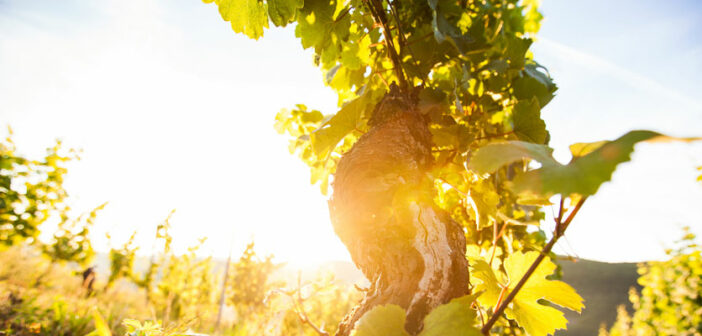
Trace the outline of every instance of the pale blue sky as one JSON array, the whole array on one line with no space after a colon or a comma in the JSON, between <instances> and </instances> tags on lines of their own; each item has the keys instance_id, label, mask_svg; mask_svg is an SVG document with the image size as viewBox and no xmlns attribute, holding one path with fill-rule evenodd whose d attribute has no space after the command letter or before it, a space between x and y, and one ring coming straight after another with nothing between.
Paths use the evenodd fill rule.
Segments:
<instances>
[{"instance_id":1,"label":"pale blue sky","mask_svg":"<svg viewBox=\"0 0 702 336\"><path fill-rule=\"evenodd\" d=\"M2 122L12 124L20 150L35 156L57 136L70 145L84 149L83 160L73 167L67 184L78 208L84 209L110 200L96 228L97 245L104 243L104 232L111 231L119 244L135 229L143 229L139 239L147 252L154 226L175 207L174 230L179 247L193 244L198 236L210 236L204 252L224 256L232 240L237 251L252 237L262 249L290 262L348 259L346 251L331 230L324 198L308 182L308 169L287 151L286 138L273 132L273 117L278 110L301 102L330 114L337 102L332 91L323 86L322 75L312 64L310 52L303 50L290 29L267 31L263 40L253 41L233 33L214 7L194 0L28 1L0 0L0 114ZM646 128L682 136L702 135L702 36L702 3L698 1L545 1L542 8L546 19L533 50L537 60L548 68L560 87L557 97L543 110L558 154L567 161L566 146L573 142L614 138L631 129ZM663 144L638 146L632 163L625 164L587 205L568 231L567 242L559 243L559 252L600 260L635 261L663 257L663 246L678 238L680 225L690 225L701 234L702 185L695 184L695 167L702 164L702 145Z\"/></svg>"}]
</instances>

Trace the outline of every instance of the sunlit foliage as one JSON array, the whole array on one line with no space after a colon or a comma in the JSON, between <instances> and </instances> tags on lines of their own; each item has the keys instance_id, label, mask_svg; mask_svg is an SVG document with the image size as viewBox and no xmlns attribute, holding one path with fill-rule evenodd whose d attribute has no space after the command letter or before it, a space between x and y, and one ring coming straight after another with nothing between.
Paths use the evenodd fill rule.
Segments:
<instances>
[{"instance_id":1,"label":"sunlit foliage","mask_svg":"<svg viewBox=\"0 0 702 336\"><path fill-rule=\"evenodd\" d=\"M283 286L279 281L277 284L271 282L271 277L273 273L282 266L273 262L273 256L269 255L262 259L256 254L254 247L254 242L250 242L238 261L231 265L230 276L231 281L228 282L227 291L228 302L236 306L239 314L243 316L253 313L259 312L264 305L264 300L268 292L273 288Z\"/></svg>"},{"instance_id":2,"label":"sunlit foliage","mask_svg":"<svg viewBox=\"0 0 702 336\"><path fill-rule=\"evenodd\" d=\"M63 148L61 142L57 141L55 145L47 149L47 153L44 158L38 160L26 158L19 153L12 139L11 129L8 136L0 142L0 250L26 240L33 242L39 233L39 226L49 218L52 212L56 213L66 207L63 203L68 194L63 186L64 176L67 171L67 163L78 158L76 151Z\"/></svg>"},{"instance_id":3,"label":"sunlit foliage","mask_svg":"<svg viewBox=\"0 0 702 336\"><path fill-rule=\"evenodd\" d=\"M702 335L702 250L695 241L695 237L686 226L684 236L677 243L677 247L666 251L670 259L662 262L649 262L639 266L640 277L638 281L643 288L639 294L633 288L630 292L630 299L634 308L633 316L629 314L623 306L618 309L617 320L609 331L602 328L600 332L601 336L693 335Z\"/></svg>"},{"instance_id":4,"label":"sunlit foliage","mask_svg":"<svg viewBox=\"0 0 702 336\"><path fill-rule=\"evenodd\" d=\"M52 240L46 244L42 244L42 252L49 257L52 262L75 262L83 266L90 263L95 254L89 235L91 228L94 224L99 211L105 207L106 203L99 206L87 213L82 214L76 218L70 218L65 212L61 214L61 220L56 231L53 236Z\"/></svg>"},{"instance_id":5,"label":"sunlit foliage","mask_svg":"<svg viewBox=\"0 0 702 336\"><path fill-rule=\"evenodd\" d=\"M154 300L155 306L162 311L164 321L175 321L183 319L192 319L198 317L204 318L214 312L215 277L211 258L199 258L196 253L204 241L204 239L188 249L188 253L181 255L170 255L156 286L157 290Z\"/></svg>"},{"instance_id":6,"label":"sunlit foliage","mask_svg":"<svg viewBox=\"0 0 702 336\"><path fill-rule=\"evenodd\" d=\"M134 241L137 232L134 232L126 242L119 248L112 247L109 253L110 267L110 272L106 287L109 287L116 281L121 278L131 278L133 275L134 261L138 247L135 245ZM108 233L108 239L112 239L111 238Z\"/></svg>"}]
</instances>

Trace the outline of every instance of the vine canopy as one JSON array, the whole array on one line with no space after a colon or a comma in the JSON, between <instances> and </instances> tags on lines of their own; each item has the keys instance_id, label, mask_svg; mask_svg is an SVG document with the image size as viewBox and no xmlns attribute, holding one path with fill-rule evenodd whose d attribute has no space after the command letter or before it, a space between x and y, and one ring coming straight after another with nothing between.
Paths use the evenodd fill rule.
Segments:
<instances>
[{"instance_id":1,"label":"vine canopy","mask_svg":"<svg viewBox=\"0 0 702 336\"><path fill-rule=\"evenodd\" d=\"M476 222L479 228L489 226L498 213L511 214L513 209L505 205L495 212L494 207L517 195L521 203L543 205L553 195L586 197L595 193L601 184L609 180L618 164L627 160L637 142L674 138L648 131L633 131L613 141L571 145L573 161L565 166L551 157L550 137L540 112L554 97L557 87L546 69L537 62L529 50L542 20L537 0L481 0L422 0L400 1L365 0L202 0L207 3L215 2L223 19L230 22L234 31L258 40L271 26L284 27L291 24L303 47L314 49L314 63L326 74L324 82L338 94L339 111L327 115L301 104L276 114L276 131L291 135L289 149L311 167L311 183L319 183L322 193L327 194L329 179L339 159L369 128L368 122L375 105L383 96L392 82L414 88L419 98L418 108L430 117L436 163L434 176L450 188L439 188L439 204L448 209L460 202L464 195L472 195L466 218L456 218L466 226ZM505 188L484 183L488 177L504 174ZM527 171L524 164L531 160L539 162L541 169Z\"/></svg>"},{"instance_id":2,"label":"vine canopy","mask_svg":"<svg viewBox=\"0 0 702 336\"><path fill-rule=\"evenodd\" d=\"M430 115L433 122L432 127L441 167L451 163L463 166L470 148L475 148L491 139L508 137L543 144L548 143L548 133L540 116L540 109L553 98L556 87L547 72L533 59L528 49L533 41L531 37L539 28L541 18L535 1L445 1L439 0L382 2L378 1L226 0L204 0L216 3L223 19L230 22L233 30L255 39L262 37L268 27L295 24L295 33L304 48L313 48L315 55L314 61L326 75L326 84L338 94L339 112L326 116L301 104L292 109L280 111L276 119L276 128L293 136L290 147L311 167L313 184L319 182L325 194L329 175L333 172L337 160L368 128L367 123L373 107L394 82L417 88L422 111Z\"/></svg>"},{"instance_id":3,"label":"vine canopy","mask_svg":"<svg viewBox=\"0 0 702 336\"><path fill-rule=\"evenodd\" d=\"M202 0L217 5L222 18L230 23L233 30L254 39L262 38L268 28L292 25L303 48L314 50L314 62L325 74L325 83L338 95L338 112L325 114L302 104L278 112L275 123L276 131L290 135L290 152L298 155L311 168L311 183L318 183L324 195L328 192L329 179L340 159L370 127L369 122L375 107L394 83L417 98L417 110L426 116L432 136L433 169L430 173L437 193L434 201L467 230L469 248L492 251L490 257L469 256L479 296L458 298L433 310L424 321L425 328L421 335L485 335L502 313L525 329L529 335L547 335L567 324L561 312L538 302L545 301L576 311L583 309L582 298L567 284L549 279L556 266L547 258L539 265L568 225L586 198L596 193L601 185L610 179L618 164L627 161L636 144L643 141L666 140L698 140L674 138L650 131L632 131L615 140L571 145L572 160L567 165L556 161L549 146L550 136L541 114L544 107L554 98L557 87L547 70L536 61L529 50L542 20L537 0ZM376 307L359 320L355 335L403 335L405 313L400 307L390 305ZM562 195L556 233L541 255L537 252L544 240L540 232L528 232L523 224L539 222L545 216L537 205L547 205L553 195ZM475 302L484 309L495 313L481 331L473 327L476 318L471 306ZM570 198L570 204L575 206L566 220L563 198ZM463 321L452 329L449 321ZM492 259L501 258L495 267Z\"/></svg>"}]
</instances>

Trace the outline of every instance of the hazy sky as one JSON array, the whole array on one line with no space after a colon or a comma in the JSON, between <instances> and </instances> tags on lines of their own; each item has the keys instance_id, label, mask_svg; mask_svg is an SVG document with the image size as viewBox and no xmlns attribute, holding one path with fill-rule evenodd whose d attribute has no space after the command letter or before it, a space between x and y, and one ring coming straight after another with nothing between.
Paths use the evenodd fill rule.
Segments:
<instances>
[{"instance_id":1,"label":"hazy sky","mask_svg":"<svg viewBox=\"0 0 702 336\"><path fill-rule=\"evenodd\" d=\"M173 219L175 242L179 248L194 244L199 236L210 237L203 253L225 257L231 245L237 254L253 238L263 252L274 253L278 259L300 263L333 259L349 259L345 248L333 234L324 197L310 184L307 167L287 151L287 139L273 131L274 115L281 109L301 102L327 113L335 112L336 96L323 83L321 72L313 66L310 51L303 51L292 30L269 30L259 42L234 34L213 6L194 0L63 0L0 0L0 122L12 125L20 152L37 157L56 138L84 150L83 159L72 167L66 185L77 209L85 210L109 200L95 228L96 246L105 248L104 233L109 231L119 245L137 228L144 252L148 252L155 227L172 209L178 209ZM702 3L698 1L544 1L542 32L533 49L537 60L547 67L560 87L557 97L543 110L558 156L566 161L569 143L615 138L631 129L646 128L681 136L702 136L702 35ZM596 197L587 202L557 252L608 261L636 261L663 257L663 247L680 236L679 226L688 225L701 234L702 185L695 183L695 167L702 165L702 144L638 145L633 161L622 166Z\"/></svg>"}]
</instances>

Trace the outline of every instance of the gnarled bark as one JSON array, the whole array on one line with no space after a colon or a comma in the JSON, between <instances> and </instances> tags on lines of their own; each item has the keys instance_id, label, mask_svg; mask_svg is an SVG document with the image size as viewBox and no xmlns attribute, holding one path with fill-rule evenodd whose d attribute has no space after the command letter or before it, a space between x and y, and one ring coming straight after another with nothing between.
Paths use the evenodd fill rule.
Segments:
<instances>
[{"instance_id":1,"label":"gnarled bark","mask_svg":"<svg viewBox=\"0 0 702 336\"><path fill-rule=\"evenodd\" d=\"M431 151L432 142L426 118L417 111L415 98L410 94L401 92L394 86L376 107L369 123L371 128L340 160L333 180L333 195L329 202L330 212L335 231L349 250L354 262L372 283L361 303L341 321L337 335L348 335L363 314L377 305L396 304L407 310L406 330L414 335L422 329L422 320L432 308L468 293L468 265L465 257L466 243L463 229L444 212L433 203L433 182L428 175L433 163Z\"/></svg>"}]
</instances>

